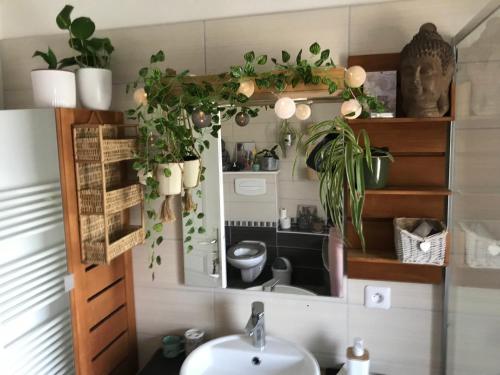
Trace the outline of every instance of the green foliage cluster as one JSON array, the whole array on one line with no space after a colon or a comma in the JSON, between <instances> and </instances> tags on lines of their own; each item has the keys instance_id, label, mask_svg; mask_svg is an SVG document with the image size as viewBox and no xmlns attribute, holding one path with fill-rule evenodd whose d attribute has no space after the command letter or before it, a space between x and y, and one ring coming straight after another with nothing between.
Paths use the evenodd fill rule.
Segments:
<instances>
[{"instance_id":1,"label":"green foliage cluster","mask_svg":"<svg viewBox=\"0 0 500 375\"><path fill-rule=\"evenodd\" d=\"M70 18L74 7L70 5L66 5L56 17L56 23L61 30L67 30L69 34L69 45L76 53L76 55L58 60L55 54L49 46L48 52L35 51L33 57L41 57L48 65L48 69L63 69L70 66L89 67L109 69L110 65L110 56L114 49L109 38L101 38L93 37L95 30L95 23L88 17L79 17L73 20Z\"/></svg>"},{"instance_id":2,"label":"green foliage cluster","mask_svg":"<svg viewBox=\"0 0 500 375\"><path fill-rule=\"evenodd\" d=\"M274 145L271 149L263 149L256 154L255 156L256 158L260 156L261 157L273 158L277 160L279 160L279 155L278 157L277 151L278 145Z\"/></svg>"}]
</instances>

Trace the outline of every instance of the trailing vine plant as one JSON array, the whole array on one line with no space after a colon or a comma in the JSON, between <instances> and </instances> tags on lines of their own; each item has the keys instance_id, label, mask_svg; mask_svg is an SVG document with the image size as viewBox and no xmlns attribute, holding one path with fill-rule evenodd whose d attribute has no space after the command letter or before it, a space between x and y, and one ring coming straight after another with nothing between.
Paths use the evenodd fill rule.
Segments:
<instances>
[{"instance_id":1,"label":"trailing vine plant","mask_svg":"<svg viewBox=\"0 0 500 375\"><path fill-rule=\"evenodd\" d=\"M271 57L273 68L269 71L259 72L268 62L268 55L256 55L254 51L245 52L243 65L230 66L229 71L202 80L190 76L188 69L178 73L174 70L164 66L165 53L161 50L151 56L148 65L139 70L137 79L127 86L127 93L132 89L136 90L134 95L140 98L137 106L127 111L128 118L139 122L139 149L132 167L145 179L145 194L147 221L146 237L149 241L151 249L150 268L161 264L161 257L155 253L155 248L163 242L163 236L165 219L165 202L161 210L154 207L154 203L161 198L157 176L159 166L168 163L179 163L194 157L202 161L202 153L210 147L209 135L216 138L221 127L220 121L230 119L239 111L246 113L252 117L258 116L259 109L247 105L248 97L239 91L241 83L247 80L252 80L258 88L267 89L278 94L284 91L288 85L295 87L300 84L327 85L330 95L337 91L339 83L321 74L323 69L335 67L329 49L322 50L318 43L314 43L309 47L310 57L305 59L301 49L293 61L289 52L282 51L280 60ZM204 215L195 204L188 199L183 202L183 213L187 234L184 246L188 252L194 248L190 243L195 233L203 234L206 229L201 225ZM195 114L209 120L203 127L197 126L193 123ZM159 172L168 177L173 173L168 167ZM205 169L202 165L198 180L203 182ZM202 191L197 188L196 197L201 198ZM325 185L332 179L328 178L322 183Z\"/></svg>"}]
</instances>

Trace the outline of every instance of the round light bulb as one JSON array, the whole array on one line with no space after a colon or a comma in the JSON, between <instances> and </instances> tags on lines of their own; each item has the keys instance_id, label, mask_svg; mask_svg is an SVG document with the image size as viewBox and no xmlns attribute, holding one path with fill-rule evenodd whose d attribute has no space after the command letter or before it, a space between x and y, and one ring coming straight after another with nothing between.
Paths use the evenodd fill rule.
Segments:
<instances>
[{"instance_id":1,"label":"round light bulb","mask_svg":"<svg viewBox=\"0 0 500 375\"><path fill-rule=\"evenodd\" d=\"M345 81L348 86L352 88L358 88L362 86L366 80L366 71L360 66L353 66L349 68L348 68L346 72L345 73Z\"/></svg>"},{"instance_id":2,"label":"round light bulb","mask_svg":"<svg viewBox=\"0 0 500 375\"><path fill-rule=\"evenodd\" d=\"M350 99L350 100L344 102L341 106L341 115L348 119L355 119L360 116L360 115L362 111L362 107L358 100L354 99Z\"/></svg>"},{"instance_id":3,"label":"round light bulb","mask_svg":"<svg viewBox=\"0 0 500 375\"><path fill-rule=\"evenodd\" d=\"M296 110L295 115L297 118L298 119L302 121L307 120L311 115L311 108L309 105L305 104L299 104L296 106Z\"/></svg>"},{"instance_id":4,"label":"round light bulb","mask_svg":"<svg viewBox=\"0 0 500 375\"><path fill-rule=\"evenodd\" d=\"M249 79L251 80L245 80L241 82L239 87L237 91L238 94L242 94L249 98L250 97L252 96L255 90L255 85L254 80Z\"/></svg>"},{"instance_id":5,"label":"round light bulb","mask_svg":"<svg viewBox=\"0 0 500 375\"><path fill-rule=\"evenodd\" d=\"M288 97L285 97L281 98L276 101L274 109L277 116L281 119L287 119L291 118L294 114L296 110L296 105L294 101L290 98Z\"/></svg>"},{"instance_id":6,"label":"round light bulb","mask_svg":"<svg viewBox=\"0 0 500 375\"><path fill-rule=\"evenodd\" d=\"M147 95L144 89L145 88L138 88L134 91L133 95L133 99L137 106L138 105L146 105L147 103Z\"/></svg>"}]
</instances>

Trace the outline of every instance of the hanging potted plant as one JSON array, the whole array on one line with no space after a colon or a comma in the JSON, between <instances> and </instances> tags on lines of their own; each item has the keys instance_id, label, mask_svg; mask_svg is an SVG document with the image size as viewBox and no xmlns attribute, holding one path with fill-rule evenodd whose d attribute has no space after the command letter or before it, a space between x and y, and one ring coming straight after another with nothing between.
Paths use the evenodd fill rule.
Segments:
<instances>
[{"instance_id":1,"label":"hanging potted plant","mask_svg":"<svg viewBox=\"0 0 500 375\"><path fill-rule=\"evenodd\" d=\"M39 108L54 107L76 108L76 102L75 74L58 66L57 57L50 47L47 52L36 51L32 57L41 57L48 65L47 69L36 69L31 72L31 78L32 84L34 105Z\"/></svg>"},{"instance_id":2,"label":"hanging potted plant","mask_svg":"<svg viewBox=\"0 0 500 375\"><path fill-rule=\"evenodd\" d=\"M110 56L114 49L109 38L102 38L92 37L95 30L95 24L89 17L79 17L73 20L71 18L71 13L74 7L70 5L66 5L58 15L56 21L59 28L69 32L69 45L78 55L60 60L60 68L76 65L80 67L76 72L76 80L79 98L83 106L89 109L98 110L107 110L111 107L112 91L112 73L110 69Z\"/></svg>"}]
</instances>

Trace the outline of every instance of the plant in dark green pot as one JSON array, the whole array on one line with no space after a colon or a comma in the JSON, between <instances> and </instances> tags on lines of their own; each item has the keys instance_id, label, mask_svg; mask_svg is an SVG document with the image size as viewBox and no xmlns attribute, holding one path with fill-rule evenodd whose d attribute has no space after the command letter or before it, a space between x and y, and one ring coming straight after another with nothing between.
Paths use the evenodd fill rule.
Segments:
<instances>
[{"instance_id":1,"label":"plant in dark green pot","mask_svg":"<svg viewBox=\"0 0 500 375\"><path fill-rule=\"evenodd\" d=\"M384 189L387 185L388 177L391 164L394 160L393 156L389 153L389 149L385 147L379 148L371 147L371 169L365 161L364 175L365 183L365 188L372 189Z\"/></svg>"},{"instance_id":2,"label":"plant in dark green pot","mask_svg":"<svg viewBox=\"0 0 500 375\"><path fill-rule=\"evenodd\" d=\"M264 171L275 171L279 169L279 157L277 151L278 145L274 145L271 149L264 149L260 151L256 154L256 158L259 158L260 169Z\"/></svg>"},{"instance_id":3,"label":"plant in dark green pot","mask_svg":"<svg viewBox=\"0 0 500 375\"><path fill-rule=\"evenodd\" d=\"M96 28L94 23L89 17L79 17L72 20L71 15L74 8L70 5L66 5L57 16L56 21L59 28L63 30L67 30L69 34L69 45L77 54L74 56L63 59L58 63L60 68L76 65L80 67L76 72L76 78L79 96L82 103L86 108L98 110L107 110L111 107L112 89L112 73L110 69L110 56L114 49L109 38L103 38L93 37Z\"/></svg>"}]
</instances>

